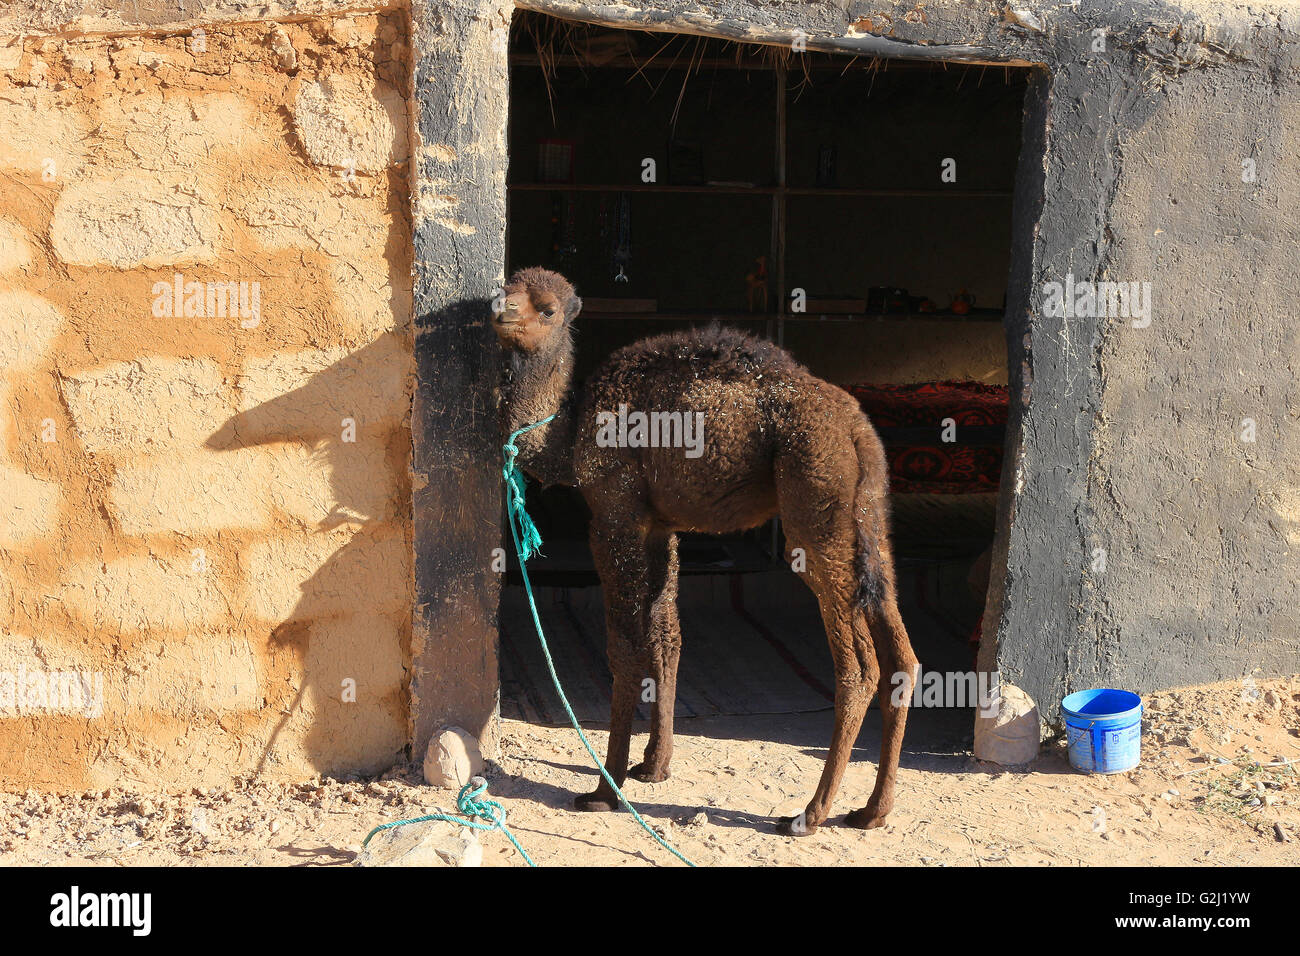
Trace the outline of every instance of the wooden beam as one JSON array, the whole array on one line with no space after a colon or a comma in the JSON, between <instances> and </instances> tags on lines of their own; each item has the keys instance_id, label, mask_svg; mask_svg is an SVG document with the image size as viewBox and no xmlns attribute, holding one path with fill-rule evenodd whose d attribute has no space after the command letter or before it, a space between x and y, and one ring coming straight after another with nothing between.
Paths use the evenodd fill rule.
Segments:
<instances>
[{"instance_id":1,"label":"wooden beam","mask_svg":"<svg viewBox=\"0 0 1300 956\"><path fill-rule=\"evenodd\" d=\"M666 57L643 63L630 56L618 56L595 65L585 57L569 54L546 57L546 67L564 67L584 69L630 69L644 71L664 71L692 69L718 69L744 71L774 71L777 63L754 57L705 57L692 61L672 60ZM795 66L799 70L844 72L848 69L886 72L901 69L941 71L947 67L946 61L889 59L862 56L856 63L848 63L842 58L808 58ZM544 64L537 54L517 53L510 56L510 65L541 68Z\"/></svg>"},{"instance_id":2,"label":"wooden beam","mask_svg":"<svg viewBox=\"0 0 1300 956\"><path fill-rule=\"evenodd\" d=\"M791 47L798 38L807 52L844 53L895 60L938 61L984 65L1035 67L1043 64L1000 55L998 50L975 44L920 44L873 34L840 35L830 32L799 31L778 23L763 23L710 15L706 7L673 9L681 5L674 4L659 8L607 3L592 3L581 0L516 0L517 7L574 21L617 29L673 33L732 40L749 44ZM818 16L811 12L808 17L810 28Z\"/></svg>"},{"instance_id":3,"label":"wooden beam","mask_svg":"<svg viewBox=\"0 0 1300 956\"><path fill-rule=\"evenodd\" d=\"M416 604L413 614L410 685L410 741L414 758L421 758L432 734L443 724L457 724L479 738L486 756L496 754L498 697L497 626L501 575L493 570L493 549L502 546L501 443L496 412L497 349L486 323L490 300L503 279L508 68L505 43L510 5L496 9L472 0L417 0L412 9L416 96L413 217L417 387L412 409L412 470Z\"/></svg>"}]
</instances>

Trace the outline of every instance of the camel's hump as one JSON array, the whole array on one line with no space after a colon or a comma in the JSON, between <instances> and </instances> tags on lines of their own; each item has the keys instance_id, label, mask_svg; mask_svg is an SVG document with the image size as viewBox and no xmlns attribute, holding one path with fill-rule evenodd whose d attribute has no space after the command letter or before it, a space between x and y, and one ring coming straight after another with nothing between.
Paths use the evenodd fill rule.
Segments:
<instances>
[{"instance_id":1,"label":"camel's hump","mask_svg":"<svg viewBox=\"0 0 1300 956\"><path fill-rule=\"evenodd\" d=\"M738 329L712 324L708 326L671 332L647 338L617 350L602 364L601 371L624 375L637 372L650 374L672 370L689 370L694 374L742 375L796 373L805 371L786 351L769 341L758 338Z\"/></svg>"}]
</instances>

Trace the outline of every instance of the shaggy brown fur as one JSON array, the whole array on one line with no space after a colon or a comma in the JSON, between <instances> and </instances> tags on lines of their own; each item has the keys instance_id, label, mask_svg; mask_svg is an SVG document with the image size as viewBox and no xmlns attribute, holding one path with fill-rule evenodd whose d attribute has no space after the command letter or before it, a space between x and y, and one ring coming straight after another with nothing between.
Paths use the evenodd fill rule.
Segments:
<instances>
[{"instance_id":1,"label":"shaggy brown fur","mask_svg":"<svg viewBox=\"0 0 1300 956\"><path fill-rule=\"evenodd\" d=\"M836 672L835 727L821 779L804 815L780 821L783 833L809 834L826 820L871 697L882 679L883 746L875 787L867 806L848 815L847 824L867 828L880 826L890 810L910 691L893 704L891 675L917 676L918 666L897 608L888 530L886 461L880 441L853 398L809 373L781 348L733 330L714 328L658 336L619 350L607 359L576 399L570 388L573 354L570 325L582 306L570 283L554 272L530 268L512 276L492 323L505 352L502 412L506 433L558 412L557 420L520 437L520 465L543 483L577 484L592 511L591 546L605 595L609 662L614 679L607 771L620 786L628 774L642 781L659 782L669 777L676 678L681 640L676 608L679 532L727 533L753 528L779 513L790 553L799 548L807 561L805 579L818 598ZM703 413L703 454L687 458L682 447L600 447L597 413L618 411L620 404L633 411ZM642 762L628 770L632 716L646 676L656 682L650 739ZM576 798L578 809L613 810L617 799L603 779L595 792Z\"/></svg>"}]
</instances>

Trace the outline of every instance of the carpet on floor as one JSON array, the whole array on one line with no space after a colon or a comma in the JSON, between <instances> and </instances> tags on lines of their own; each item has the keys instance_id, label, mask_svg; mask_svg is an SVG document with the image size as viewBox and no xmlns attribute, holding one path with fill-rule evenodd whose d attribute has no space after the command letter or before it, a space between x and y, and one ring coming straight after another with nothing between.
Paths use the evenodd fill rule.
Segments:
<instances>
[{"instance_id":1,"label":"carpet on floor","mask_svg":"<svg viewBox=\"0 0 1300 956\"><path fill-rule=\"evenodd\" d=\"M679 585L679 611L683 641L675 714L681 717L786 714L828 709L833 703L834 675L815 596L794 573L780 569L764 573L683 576ZM557 672L580 721L608 721L612 679L606 662L604 608L600 587L537 587L534 592ZM898 570L900 610L917 654L926 670L969 670L973 665L967 639L980 613L964 582L965 566L937 561L900 562ZM501 710L503 716L543 724L562 724L568 722L548 674L521 586L504 587L500 618ZM638 718L649 717L650 703L638 704Z\"/></svg>"}]
</instances>

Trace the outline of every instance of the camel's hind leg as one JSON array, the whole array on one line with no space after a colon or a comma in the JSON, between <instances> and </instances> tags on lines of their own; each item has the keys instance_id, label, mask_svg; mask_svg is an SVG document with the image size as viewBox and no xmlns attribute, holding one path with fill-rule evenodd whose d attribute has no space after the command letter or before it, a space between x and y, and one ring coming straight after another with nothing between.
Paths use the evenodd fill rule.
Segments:
<instances>
[{"instance_id":1,"label":"camel's hind leg","mask_svg":"<svg viewBox=\"0 0 1300 956\"><path fill-rule=\"evenodd\" d=\"M849 814L845 820L848 825L868 829L882 826L893 805L896 773L898 768L909 703L914 685L919 676L919 663L913 652L891 587L877 608L867 608L866 621L885 682L880 691L880 705L883 725L881 753L875 786L866 806Z\"/></svg>"},{"instance_id":2,"label":"camel's hind leg","mask_svg":"<svg viewBox=\"0 0 1300 956\"><path fill-rule=\"evenodd\" d=\"M834 728L825 764L814 794L801 815L780 820L778 828L780 832L793 835L806 835L815 831L829 816L833 800L840 786L855 742L880 675L876 659L855 634L854 621L857 611L853 603L853 589L835 586L815 579L812 584L818 595L835 669Z\"/></svg>"},{"instance_id":3,"label":"camel's hind leg","mask_svg":"<svg viewBox=\"0 0 1300 956\"><path fill-rule=\"evenodd\" d=\"M855 554L858 536L853 507L858 467L852 446L843 449L846 459L839 470L823 469L820 474L810 469L788 467L778 459L776 478L779 504L790 550L801 549L807 560L806 581L817 595L835 670L834 725L830 747L817 788L803 814L780 821L780 832L798 835L811 833L827 819L871 698L881 675L857 602L858 587ZM844 475L852 476L851 481L841 480Z\"/></svg>"}]
</instances>

